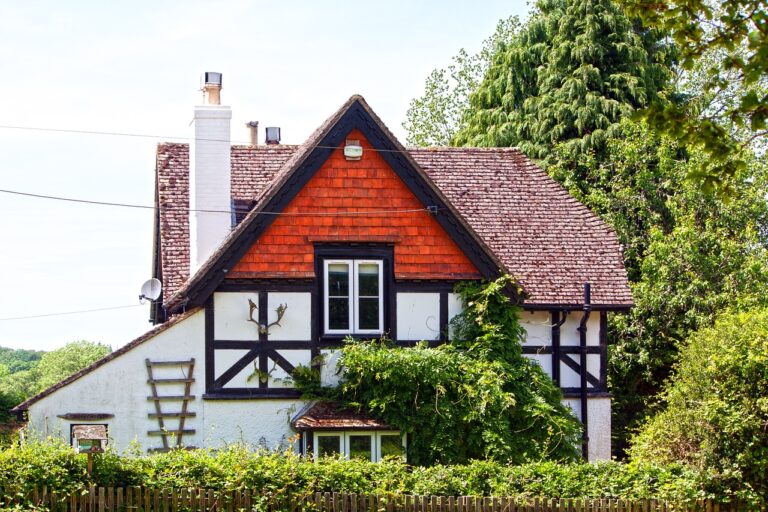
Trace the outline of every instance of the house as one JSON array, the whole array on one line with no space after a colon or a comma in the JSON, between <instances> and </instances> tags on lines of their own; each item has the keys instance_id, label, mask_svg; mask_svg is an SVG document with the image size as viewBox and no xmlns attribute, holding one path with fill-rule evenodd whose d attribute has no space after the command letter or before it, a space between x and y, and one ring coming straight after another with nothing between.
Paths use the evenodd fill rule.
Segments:
<instances>
[{"instance_id":1,"label":"house","mask_svg":"<svg viewBox=\"0 0 768 512\"><path fill-rule=\"evenodd\" d=\"M373 459L402 449L400 434L378 420L328 406L303 402L287 377L297 365L318 365L324 385L337 383L336 351L345 336L372 337L386 335L403 344L446 341L450 320L462 307L452 288L458 280L490 279L507 272L516 277L523 290L524 354L537 361L564 391L565 400L585 425L585 454L591 460L610 458L610 396L606 388L607 313L627 310L632 304L620 246L613 231L517 149L432 148L404 149L360 95L351 97L300 146L279 145L279 129L267 128L267 145L231 145L230 132L231 109L219 103L221 75L208 72L204 87L204 104L194 108L194 135L191 145L164 143L157 145L154 274L163 284L163 296L154 304L151 315L157 327L103 359L16 407L36 432L67 437L76 425L105 424L113 444L122 449L135 439L148 450L166 450L174 446L216 446L241 440L272 447L294 443L303 452L360 454Z\"/></svg>"}]
</instances>

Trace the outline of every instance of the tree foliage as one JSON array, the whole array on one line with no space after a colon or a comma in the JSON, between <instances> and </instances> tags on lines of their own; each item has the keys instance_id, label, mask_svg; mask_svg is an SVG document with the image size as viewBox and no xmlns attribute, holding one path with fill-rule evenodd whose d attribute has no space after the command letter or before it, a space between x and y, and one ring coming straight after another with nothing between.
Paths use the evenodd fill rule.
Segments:
<instances>
[{"instance_id":1,"label":"tree foliage","mask_svg":"<svg viewBox=\"0 0 768 512\"><path fill-rule=\"evenodd\" d=\"M453 141L459 145L482 146L518 146L532 158L546 158L557 143L565 143L569 152L583 154L591 151L601 152L607 140L615 135L620 120L649 102L666 83L670 76L667 64L670 58L669 49L661 44L657 36L635 24L613 0L539 0L531 18L507 46L498 46L484 79L471 95L469 108L465 112L465 125Z\"/></svg>"},{"instance_id":2,"label":"tree foliage","mask_svg":"<svg viewBox=\"0 0 768 512\"><path fill-rule=\"evenodd\" d=\"M608 142L604 158L599 159L590 154L575 157L562 148L555 152L556 163L548 170L578 198L612 224L625 248L625 259L635 304L630 314L612 316L610 338L614 342L609 360L610 381L615 400L614 431L620 436L644 414L650 398L658 392L677 358L679 346L693 330L710 325L721 310L727 307L747 308L765 302L763 291L768 284L768 254L765 247L768 222L766 167L759 159L749 158L747 168L733 179L734 195L726 199L707 193L696 183L686 179L693 169L699 168L706 154L692 152L670 137L657 135L644 124L624 121L618 137ZM620 437L614 445L620 449L625 441Z\"/></svg>"},{"instance_id":3,"label":"tree foliage","mask_svg":"<svg viewBox=\"0 0 768 512\"><path fill-rule=\"evenodd\" d=\"M622 0L632 13L642 18L646 24L660 29L671 35L679 52L684 77L692 76L699 82L703 94L695 95L684 102L676 101L676 90L658 98L642 115L654 128L674 137L690 147L700 148L709 156L708 163L695 174L708 188L727 187L728 181L747 164L740 154L744 147L757 140L766 140L768 115L768 14L763 0L734 0L726 2L712 2L708 0L673 0L662 2L650 0ZM741 133L741 137L734 137L734 132Z\"/></svg>"},{"instance_id":4,"label":"tree foliage","mask_svg":"<svg viewBox=\"0 0 768 512\"><path fill-rule=\"evenodd\" d=\"M493 35L484 41L480 52L476 54L468 54L463 48L452 59L452 63L445 68L434 69L426 79L424 92L422 96L411 101L403 125L407 133L406 143L413 146L447 146L462 126L462 118L468 105L470 92L474 91L487 70L491 59L496 52L498 46L506 44L516 34L520 24L518 17L511 17L499 21Z\"/></svg>"},{"instance_id":5,"label":"tree foliage","mask_svg":"<svg viewBox=\"0 0 768 512\"><path fill-rule=\"evenodd\" d=\"M538 365L523 356L520 342L524 332L518 321L517 312L505 290L515 286L509 277L483 285L469 284L459 289L467 307L454 323L455 331L452 342L432 349L424 345L403 348L381 341L362 342L351 341L345 345L339 364L343 377L340 387L329 392L331 396L353 406L360 407L406 434L411 434L408 451L409 462L420 464L465 462L474 458L516 462L546 459L571 459L575 457L580 427L570 409L561 404L562 395L551 379Z\"/></svg>"},{"instance_id":6,"label":"tree foliage","mask_svg":"<svg viewBox=\"0 0 768 512\"><path fill-rule=\"evenodd\" d=\"M45 352L22 349L13 349L4 347L0 347L0 365L6 366L10 373L13 373L30 369L32 367L38 362L44 353Z\"/></svg>"},{"instance_id":7,"label":"tree foliage","mask_svg":"<svg viewBox=\"0 0 768 512\"><path fill-rule=\"evenodd\" d=\"M734 483L752 487L760 496L768 497L768 482L765 477L768 472L768 418L768 309L758 309L747 312L722 315L715 325L692 334L683 350L674 375L663 394L665 409L646 422L634 439L631 453L634 459L655 462L682 461L698 469L720 474L730 478Z\"/></svg>"},{"instance_id":8,"label":"tree foliage","mask_svg":"<svg viewBox=\"0 0 768 512\"><path fill-rule=\"evenodd\" d=\"M7 410L28 398L42 391L92 363L111 352L111 347L102 344L86 341L74 341L61 348L48 352L21 351L7 357L17 371L11 371L7 366L0 364L0 422L7 418ZM20 357L23 361L14 363Z\"/></svg>"},{"instance_id":9,"label":"tree foliage","mask_svg":"<svg viewBox=\"0 0 768 512\"><path fill-rule=\"evenodd\" d=\"M39 392L53 385L110 353L111 349L109 346L99 343L82 340L68 343L64 347L45 353L42 357L38 366L39 378L36 383L34 393Z\"/></svg>"}]
</instances>

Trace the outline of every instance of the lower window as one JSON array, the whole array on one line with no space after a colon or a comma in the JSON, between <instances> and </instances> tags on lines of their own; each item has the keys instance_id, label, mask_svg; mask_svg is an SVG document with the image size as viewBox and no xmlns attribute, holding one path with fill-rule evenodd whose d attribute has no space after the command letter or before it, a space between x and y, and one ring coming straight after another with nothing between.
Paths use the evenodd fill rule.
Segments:
<instances>
[{"instance_id":1,"label":"lower window","mask_svg":"<svg viewBox=\"0 0 768 512\"><path fill-rule=\"evenodd\" d=\"M406 444L405 437L396 431L348 431L344 432L313 432L313 453L316 460L324 456L333 456L341 454L348 459L362 459L376 462L388 457L405 457Z\"/></svg>"}]
</instances>

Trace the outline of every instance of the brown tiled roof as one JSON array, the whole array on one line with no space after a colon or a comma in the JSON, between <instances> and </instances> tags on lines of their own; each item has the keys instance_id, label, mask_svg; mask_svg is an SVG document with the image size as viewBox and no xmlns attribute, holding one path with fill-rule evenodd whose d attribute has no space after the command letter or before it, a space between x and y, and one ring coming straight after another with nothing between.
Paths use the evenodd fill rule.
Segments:
<instances>
[{"instance_id":1,"label":"brown tiled roof","mask_svg":"<svg viewBox=\"0 0 768 512\"><path fill-rule=\"evenodd\" d=\"M120 348L114 351L83 369L73 374L38 394L30 398L13 408L10 412L18 412L27 410L30 405L51 394L127 352L151 339L157 335L196 313L201 308L193 308L181 314L172 317L167 321L154 328Z\"/></svg>"},{"instance_id":2,"label":"brown tiled roof","mask_svg":"<svg viewBox=\"0 0 768 512\"><path fill-rule=\"evenodd\" d=\"M583 284L589 282L592 290L591 299L594 304L617 305L632 305L632 299L623 262L622 250L614 230L578 201L519 150L515 148L480 149L476 148L441 148L439 149L411 149L410 153L486 243L500 258L509 272L517 278L528 294L527 303L544 304L579 304L583 302Z\"/></svg>"},{"instance_id":3,"label":"brown tiled roof","mask_svg":"<svg viewBox=\"0 0 768 512\"><path fill-rule=\"evenodd\" d=\"M160 257L162 266L163 298L166 302L171 295L178 290L189 277L190 262L189 257L189 215L185 208L189 208L189 151L188 144L164 143L157 146L157 178L158 206L160 210L160 220L159 224L161 245ZM298 146L278 145L252 147L248 146L231 146L231 188L232 198L238 202L248 204L253 207L256 197L260 196L272 181L276 173L295 152Z\"/></svg>"},{"instance_id":4,"label":"brown tiled roof","mask_svg":"<svg viewBox=\"0 0 768 512\"><path fill-rule=\"evenodd\" d=\"M297 430L353 430L357 429L374 430L393 430L390 426L361 412L340 407L334 402L318 402L308 406L306 410L297 414L291 421L291 426Z\"/></svg>"},{"instance_id":5,"label":"brown tiled roof","mask_svg":"<svg viewBox=\"0 0 768 512\"><path fill-rule=\"evenodd\" d=\"M407 158L427 176L478 238L478 242L489 249L508 272L517 278L527 294L526 303L544 305L577 305L583 303L583 284L589 282L592 286L592 304L623 307L632 304L620 243L612 229L573 197L521 152L513 148L429 148L407 150ZM301 146L232 146L232 196L237 202L252 201L255 211L282 184L300 161L335 121L342 109L330 118ZM162 276L164 283L164 299L178 300L189 283L189 249L188 216L184 210L160 210L160 221ZM159 144L158 149L157 181L160 206L188 206L188 146L184 144ZM236 231L225 241L224 246L237 237ZM203 274L212 257L196 275Z\"/></svg>"}]
</instances>

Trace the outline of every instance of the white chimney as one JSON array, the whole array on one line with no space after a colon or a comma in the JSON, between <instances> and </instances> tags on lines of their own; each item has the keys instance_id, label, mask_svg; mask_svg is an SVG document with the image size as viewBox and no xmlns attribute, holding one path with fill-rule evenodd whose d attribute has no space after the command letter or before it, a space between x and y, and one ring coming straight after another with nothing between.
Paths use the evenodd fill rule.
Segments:
<instances>
[{"instance_id":1,"label":"white chimney","mask_svg":"<svg viewBox=\"0 0 768 512\"><path fill-rule=\"evenodd\" d=\"M220 92L222 85L222 73L205 72L202 79L203 105L195 106L193 123L194 133L190 147L190 212L189 216L190 238L190 272L194 273L210 256L229 233L231 229L231 170L230 153L231 149L230 134L231 107L220 105Z\"/></svg>"}]
</instances>

